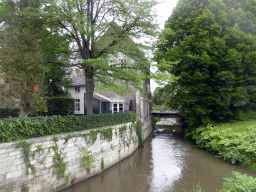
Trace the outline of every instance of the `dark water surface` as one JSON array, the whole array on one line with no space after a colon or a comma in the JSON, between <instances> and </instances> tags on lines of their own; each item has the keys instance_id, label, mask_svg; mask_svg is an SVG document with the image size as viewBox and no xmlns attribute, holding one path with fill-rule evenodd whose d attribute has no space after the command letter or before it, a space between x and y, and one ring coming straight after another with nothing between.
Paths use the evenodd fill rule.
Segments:
<instances>
[{"instance_id":1,"label":"dark water surface","mask_svg":"<svg viewBox=\"0 0 256 192\"><path fill-rule=\"evenodd\" d=\"M217 158L203 150L199 149L192 143L184 139L177 133L155 133L144 142L144 147L137 150L129 157L117 164L104 171L104 172L74 186L63 190L63 192L149 192L174 192L193 191L193 186L199 183L206 192L214 192L222 187L224 182L223 177L231 176L231 171L236 171L256 177L256 172L248 170L242 167L230 164L221 159Z\"/></svg>"}]
</instances>

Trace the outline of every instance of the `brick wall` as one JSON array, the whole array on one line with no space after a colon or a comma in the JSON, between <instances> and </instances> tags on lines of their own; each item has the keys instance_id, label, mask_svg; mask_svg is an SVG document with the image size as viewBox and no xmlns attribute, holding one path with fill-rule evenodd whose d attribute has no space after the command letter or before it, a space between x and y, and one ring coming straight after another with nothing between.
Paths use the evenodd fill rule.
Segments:
<instances>
[{"instance_id":1,"label":"brick wall","mask_svg":"<svg viewBox=\"0 0 256 192\"><path fill-rule=\"evenodd\" d=\"M126 124L101 128L98 130L103 130L109 128L113 128L112 132L113 134L111 142L101 137L101 133L97 133L97 138L93 144L88 143L88 135L86 143L85 137L80 135L90 133L90 130L57 135L25 140L31 144L30 156L34 153L34 157L32 156L29 157L30 162L36 169L35 173L33 173L30 167L27 173L22 151L22 148L16 148L15 142L0 144L0 192L20 192L22 183L25 183L28 187L30 191L37 192L53 191L53 190L67 187L74 183L84 180L103 171L107 168L115 164L126 157L132 154L138 147L137 136L132 123L128 123ZM58 181L56 174L53 174L53 170L52 166L55 165L52 158L57 155L54 150L52 149L57 146L60 154L66 164L65 177L66 175L69 181L67 185L63 185L65 182L65 178L60 178ZM84 156L80 154L80 150L84 147L87 148L91 153L95 160L92 164L96 168L92 168L90 172L86 171L81 165L81 158ZM143 123L143 136L145 140L152 132L151 122L149 121ZM124 126L128 127L121 138L120 129ZM65 140L69 134L71 137L66 143ZM104 168L102 168L102 158L104 161ZM58 141L54 142L54 138L58 138Z\"/></svg>"}]
</instances>

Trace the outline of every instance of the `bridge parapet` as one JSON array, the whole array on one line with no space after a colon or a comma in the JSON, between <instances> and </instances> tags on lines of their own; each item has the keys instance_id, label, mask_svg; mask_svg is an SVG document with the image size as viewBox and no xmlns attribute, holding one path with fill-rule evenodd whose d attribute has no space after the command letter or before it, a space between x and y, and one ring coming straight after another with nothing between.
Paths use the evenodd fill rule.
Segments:
<instances>
[{"instance_id":1,"label":"bridge parapet","mask_svg":"<svg viewBox=\"0 0 256 192\"><path fill-rule=\"evenodd\" d=\"M179 111L153 111L150 113L154 116L160 117L171 118L179 118L180 116Z\"/></svg>"}]
</instances>

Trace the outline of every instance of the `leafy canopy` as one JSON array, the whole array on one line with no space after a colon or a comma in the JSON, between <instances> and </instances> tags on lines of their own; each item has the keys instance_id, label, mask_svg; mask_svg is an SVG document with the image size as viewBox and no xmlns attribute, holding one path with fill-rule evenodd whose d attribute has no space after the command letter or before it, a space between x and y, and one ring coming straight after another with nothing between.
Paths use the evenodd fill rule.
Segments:
<instances>
[{"instance_id":1,"label":"leafy canopy","mask_svg":"<svg viewBox=\"0 0 256 192\"><path fill-rule=\"evenodd\" d=\"M180 0L177 5L172 14L167 21L163 32L158 44L158 50L155 57L158 64L159 71L169 73L175 78L170 84L172 88L173 96L168 102L171 107L176 108L180 107L181 114L187 118L187 123L192 127L233 116L234 106L246 103L254 105L252 98L247 94L250 92L254 94L253 87L256 83L255 73L256 67L254 58L255 54L256 37L254 28L255 24L247 30L243 27L248 26L241 23L249 13L249 9L241 8L239 3L232 6L225 1L219 0ZM248 33L249 31L254 33Z\"/></svg>"},{"instance_id":2,"label":"leafy canopy","mask_svg":"<svg viewBox=\"0 0 256 192\"><path fill-rule=\"evenodd\" d=\"M151 47L141 43L141 38L154 36L156 26L153 21L155 16L152 13L152 7L157 4L155 0L130 0L126 1L118 0L67 0L63 1L53 0L43 0L43 15L47 18L48 28L51 32L56 32L60 34L64 34L69 39L72 46L70 46L70 62L71 66L75 66L83 69L86 81L87 104L87 114L92 114L92 97L95 84L94 81L98 81L102 83L106 86L113 86L116 80L120 79L124 81L124 85L130 83L134 85L138 88L142 87L143 81L147 76L146 70L149 64L142 53L141 49L150 49ZM132 61L126 60L120 68L118 53L120 52L128 57L133 59ZM118 65L109 66L110 60ZM113 57L108 57L110 53ZM140 69L140 74L137 73Z\"/></svg>"}]
</instances>

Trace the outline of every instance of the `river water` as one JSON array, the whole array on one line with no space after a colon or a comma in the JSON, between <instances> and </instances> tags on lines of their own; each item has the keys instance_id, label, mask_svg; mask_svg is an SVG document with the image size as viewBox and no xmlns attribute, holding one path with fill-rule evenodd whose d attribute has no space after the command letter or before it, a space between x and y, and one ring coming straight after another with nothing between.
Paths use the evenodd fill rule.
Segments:
<instances>
[{"instance_id":1,"label":"river water","mask_svg":"<svg viewBox=\"0 0 256 192\"><path fill-rule=\"evenodd\" d=\"M143 147L138 149L129 157L117 164L104 171L104 172L74 186L63 190L63 192L176 192L193 191L193 186L200 182L200 186L207 192L215 192L223 186L223 177L231 176L231 171L236 171L256 177L256 172L248 170L239 166L230 164L201 149L199 149L191 142L185 139L178 133L165 133L157 131L150 136L145 142Z\"/></svg>"}]
</instances>

